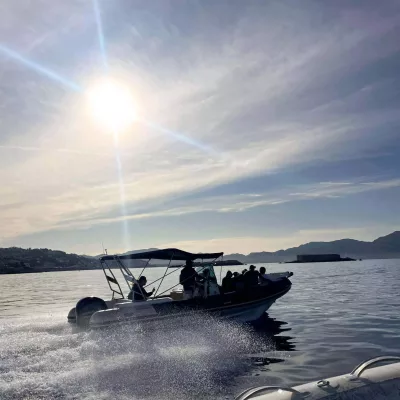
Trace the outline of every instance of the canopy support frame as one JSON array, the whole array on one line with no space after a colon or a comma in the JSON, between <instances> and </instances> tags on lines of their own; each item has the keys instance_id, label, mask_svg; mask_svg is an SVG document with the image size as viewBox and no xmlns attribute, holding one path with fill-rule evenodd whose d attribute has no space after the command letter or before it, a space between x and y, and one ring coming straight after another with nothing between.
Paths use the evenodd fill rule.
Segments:
<instances>
[{"instance_id":1,"label":"canopy support frame","mask_svg":"<svg viewBox=\"0 0 400 400\"><path fill-rule=\"evenodd\" d=\"M101 263L102 269L109 287L112 293L112 300L116 299L115 298L115 294L116 294L120 295L123 300L125 297L123 293L119 283L111 269L108 265L106 261L101 260L100 263ZM110 283L110 281L117 285L119 290L118 291L113 288ZM111 277L107 275L105 268L106 269L107 269L111 275Z\"/></svg>"},{"instance_id":2,"label":"canopy support frame","mask_svg":"<svg viewBox=\"0 0 400 400\"><path fill-rule=\"evenodd\" d=\"M134 285L139 288L141 294L144 300L146 297L142 289L138 282L128 267L124 265L122 261L120 260L118 256L115 256L114 259L116 261L120 268L122 274L126 282L129 289L132 290L133 286L131 287L125 275L129 276L132 280ZM147 262L150 262L150 258L149 261ZM126 275L124 274L125 271Z\"/></svg>"},{"instance_id":3,"label":"canopy support frame","mask_svg":"<svg viewBox=\"0 0 400 400\"><path fill-rule=\"evenodd\" d=\"M168 273L167 272L170 267L176 251L177 253L177 261L182 261L182 253L188 254L190 256L199 256L203 255L212 256L210 255L216 256L208 264L214 265L215 262L218 258L223 257L223 253L219 253L193 254L180 251L182 250L172 249L167 249L167 251L172 251L168 264L162 277L155 280L142 288L138 283L138 281L130 270L130 268L123 263L122 259L140 259L137 258L139 254L144 256L147 253L153 255L161 251L132 254L137 257L127 258L129 257L115 255L111 256L107 255L100 258L100 262L109 287L112 292L112 300L117 293L123 300L125 297L119 283L107 262L108 260L116 262L127 284L129 290L132 290L132 283L138 287L143 297L146 298L143 289L156 282L160 281L153 298L155 298L166 276L167 276L177 271L182 268L184 264L180 265L172 271ZM200 273L206 268L203 257L188 257L186 261L193 261L197 258L201 258L202 262ZM182 283L178 282L178 283L167 289L158 295L157 297L165 297L164 294ZM153 257L149 257L147 262L140 272L139 277L140 278ZM111 286L110 282L116 284L119 290L117 290ZM108 269L111 276L107 275L106 269ZM222 268L221 267L220 276L221 277Z\"/></svg>"},{"instance_id":4,"label":"canopy support frame","mask_svg":"<svg viewBox=\"0 0 400 400\"><path fill-rule=\"evenodd\" d=\"M182 283L179 282L178 283L168 289L167 289L160 294L159 296L160 296L169 291ZM211 260L210 264L216 263L214 262L221 256L216 257L212 262ZM207 265L203 265L201 271L202 271L207 267L205 266ZM204 264L204 260L202 260L203 264ZM186 279L188 279L192 278L190 277L188 278Z\"/></svg>"},{"instance_id":5,"label":"canopy support frame","mask_svg":"<svg viewBox=\"0 0 400 400\"><path fill-rule=\"evenodd\" d=\"M162 283L165 278L167 272L170 266L173 259L173 254L172 254L168 264L166 267L163 277L161 279L156 291L155 290L154 297L155 297L158 291L159 290Z\"/></svg>"}]
</instances>

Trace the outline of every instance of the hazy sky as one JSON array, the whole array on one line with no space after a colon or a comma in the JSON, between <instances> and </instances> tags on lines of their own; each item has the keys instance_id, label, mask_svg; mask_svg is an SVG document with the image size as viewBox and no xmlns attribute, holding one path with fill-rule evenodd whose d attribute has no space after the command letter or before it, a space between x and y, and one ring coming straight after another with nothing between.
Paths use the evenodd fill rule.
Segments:
<instances>
[{"instance_id":1,"label":"hazy sky","mask_svg":"<svg viewBox=\"0 0 400 400\"><path fill-rule=\"evenodd\" d=\"M277 250L313 240L330 240L346 237L369 240L400 228L400 2L396 0L371 1L331 0L319 1L217 0L98 0L101 27L96 19L95 3L88 0L22 0L0 4L0 246L45 247L79 253L100 254L102 241L110 253L146 247L177 246L189 251L249 252L259 250ZM120 135L117 149L113 137L88 117L84 88L106 73L131 90L138 110L138 120ZM97 32L104 32L104 52Z\"/></svg>"}]
</instances>

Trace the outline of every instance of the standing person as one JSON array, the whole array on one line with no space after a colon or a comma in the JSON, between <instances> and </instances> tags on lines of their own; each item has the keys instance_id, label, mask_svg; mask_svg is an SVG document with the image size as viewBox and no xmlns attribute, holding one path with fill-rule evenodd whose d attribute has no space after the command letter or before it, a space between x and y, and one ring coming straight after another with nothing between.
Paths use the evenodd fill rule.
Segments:
<instances>
[{"instance_id":1,"label":"standing person","mask_svg":"<svg viewBox=\"0 0 400 400\"><path fill-rule=\"evenodd\" d=\"M155 289L153 288L151 292L147 292L144 287L147 283L147 279L145 276L141 276L137 282L133 286L131 291L128 296L128 299L132 299L134 301L144 301L154 293Z\"/></svg>"},{"instance_id":2,"label":"standing person","mask_svg":"<svg viewBox=\"0 0 400 400\"><path fill-rule=\"evenodd\" d=\"M249 270L245 275L245 282L248 287L254 286L258 284L258 281L259 273L254 265L250 265Z\"/></svg>"},{"instance_id":3,"label":"standing person","mask_svg":"<svg viewBox=\"0 0 400 400\"><path fill-rule=\"evenodd\" d=\"M232 277L233 275L231 271L227 271L226 275L222 280L222 288L224 293L226 293L234 291L234 281Z\"/></svg>"},{"instance_id":4,"label":"standing person","mask_svg":"<svg viewBox=\"0 0 400 400\"><path fill-rule=\"evenodd\" d=\"M193 266L193 261L191 260L187 260L185 266L182 270L180 274L179 283L183 286L184 292L184 299L189 299L193 297L193 295L196 283L196 277L198 277L198 275Z\"/></svg>"}]
</instances>

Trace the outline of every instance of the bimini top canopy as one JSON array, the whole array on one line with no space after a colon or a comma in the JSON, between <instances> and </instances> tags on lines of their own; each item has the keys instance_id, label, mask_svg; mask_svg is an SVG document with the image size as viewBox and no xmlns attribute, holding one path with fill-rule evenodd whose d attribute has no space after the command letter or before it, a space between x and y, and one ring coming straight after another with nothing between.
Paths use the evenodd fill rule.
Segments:
<instances>
[{"instance_id":1,"label":"bimini top canopy","mask_svg":"<svg viewBox=\"0 0 400 400\"><path fill-rule=\"evenodd\" d=\"M223 254L223 252L217 253L192 253L186 252L178 249L172 248L167 249L135 253L124 255L107 255L100 258L101 261L104 261L118 259L122 260L133 259L146 259L169 260L173 260L184 261L200 259L215 259L221 257Z\"/></svg>"}]
</instances>

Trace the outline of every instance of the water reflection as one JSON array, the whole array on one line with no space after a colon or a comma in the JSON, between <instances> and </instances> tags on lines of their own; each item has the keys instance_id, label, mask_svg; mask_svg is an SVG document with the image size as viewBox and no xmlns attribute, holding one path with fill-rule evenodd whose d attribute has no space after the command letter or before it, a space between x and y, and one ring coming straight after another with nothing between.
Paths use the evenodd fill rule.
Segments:
<instances>
[{"instance_id":1,"label":"water reflection","mask_svg":"<svg viewBox=\"0 0 400 400\"><path fill-rule=\"evenodd\" d=\"M256 354L250 355L253 365L259 367L264 367L268 365L286 361L285 352L295 351L295 344L293 341L293 337L286 335L281 335L281 333L291 331L293 328L287 327L288 323L270 317L266 312L260 319L252 323L251 327L254 332L254 334L260 338L260 342L268 342L271 350L263 354ZM264 372L266 369L262 369Z\"/></svg>"}]
</instances>

